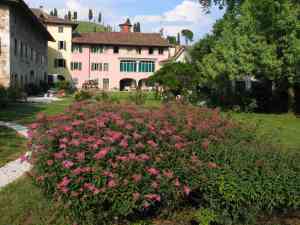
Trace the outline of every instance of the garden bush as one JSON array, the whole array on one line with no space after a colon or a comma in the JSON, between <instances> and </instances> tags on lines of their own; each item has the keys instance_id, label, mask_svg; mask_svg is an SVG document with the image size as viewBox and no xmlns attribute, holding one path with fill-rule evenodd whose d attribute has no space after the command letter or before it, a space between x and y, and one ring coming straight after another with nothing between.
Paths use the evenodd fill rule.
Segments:
<instances>
[{"instance_id":1,"label":"garden bush","mask_svg":"<svg viewBox=\"0 0 300 225\"><path fill-rule=\"evenodd\" d=\"M31 137L30 146L34 150L32 160L34 167L33 172L37 183L47 194L60 201L68 207L77 224L125 224L129 220L139 220L144 217L151 216L179 209L187 205L202 209L197 217L217 224L255 224L255 219L259 214L300 208L300 173L299 155L282 154L269 144L261 144L252 129L245 128L221 116L217 110L169 104L154 110L145 109L134 105L124 105L107 103L77 102L65 114L49 117L40 115L36 123L31 125Z\"/></svg>"},{"instance_id":2,"label":"garden bush","mask_svg":"<svg viewBox=\"0 0 300 225\"><path fill-rule=\"evenodd\" d=\"M0 86L0 106L2 107L6 107L9 101L8 98L8 94L6 89L2 86Z\"/></svg>"},{"instance_id":3,"label":"garden bush","mask_svg":"<svg viewBox=\"0 0 300 225\"><path fill-rule=\"evenodd\" d=\"M93 94L89 92L84 90L83 90L76 92L74 96L75 100L78 101L82 101L90 99L94 96L91 95Z\"/></svg>"}]
</instances>

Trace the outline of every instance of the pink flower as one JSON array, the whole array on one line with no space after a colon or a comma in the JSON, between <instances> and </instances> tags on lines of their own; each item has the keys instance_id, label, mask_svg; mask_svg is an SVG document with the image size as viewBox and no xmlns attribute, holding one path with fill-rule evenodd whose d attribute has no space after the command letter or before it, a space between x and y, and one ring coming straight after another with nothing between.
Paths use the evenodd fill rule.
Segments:
<instances>
[{"instance_id":1,"label":"pink flower","mask_svg":"<svg viewBox=\"0 0 300 225\"><path fill-rule=\"evenodd\" d=\"M108 148L104 148L95 155L94 158L97 160L105 158L108 153L110 152L111 148L107 147Z\"/></svg>"},{"instance_id":2,"label":"pink flower","mask_svg":"<svg viewBox=\"0 0 300 225\"><path fill-rule=\"evenodd\" d=\"M208 164L208 168L213 169L219 168L218 167L218 165L216 163L210 162Z\"/></svg>"},{"instance_id":3,"label":"pink flower","mask_svg":"<svg viewBox=\"0 0 300 225\"><path fill-rule=\"evenodd\" d=\"M139 200L141 195L139 194L141 193L136 192L134 193L133 194L133 199L135 202Z\"/></svg>"},{"instance_id":4,"label":"pink flower","mask_svg":"<svg viewBox=\"0 0 300 225\"><path fill-rule=\"evenodd\" d=\"M134 140L138 140L142 138L142 135L139 134L135 132L134 134L133 132L133 136Z\"/></svg>"},{"instance_id":5,"label":"pink flower","mask_svg":"<svg viewBox=\"0 0 300 225\"><path fill-rule=\"evenodd\" d=\"M158 189L159 188L159 184L158 183L154 181L153 183L152 181L151 187L155 189Z\"/></svg>"},{"instance_id":6,"label":"pink flower","mask_svg":"<svg viewBox=\"0 0 300 225\"><path fill-rule=\"evenodd\" d=\"M125 139L123 139L119 145L123 148L126 149L128 148L128 141Z\"/></svg>"},{"instance_id":7,"label":"pink flower","mask_svg":"<svg viewBox=\"0 0 300 225\"><path fill-rule=\"evenodd\" d=\"M112 178L114 177L112 172L108 171L105 171L102 173L103 175L104 176Z\"/></svg>"},{"instance_id":8,"label":"pink flower","mask_svg":"<svg viewBox=\"0 0 300 225\"><path fill-rule=\"evenodd\" d=\"M140 149L144 149L145 147L145 145L141 143L138 143L136 146L136 148Z\"/></svg>"},{"instance_id":9,"label":"pink flower","mask_svg":"<svg viewBox=\"0 0 300 225\"><path fill-rule=\"evenodd\" d=\"M64 126L63 129L65 132L71 132L73 129L73 127L69 126Z\"/></svg>"},{"instance_id":10,"label":"pink flower","mask_svg":"<svg viewBox=\"0 0 300 225\"><path fill-rule=\"evenodd\" d=\"M185 185L183 189L185 194L185 195L189 196L191 192L191 189L187 186Z\"/></svg>"},{"instance_id":11,"label":"pink flower","mask_svg":"<svg viewBox=\"0 0 300 225\"><path fill-rule=\"evenodd\" d=\"M157 148L158 144L157 144L152 140L150 140L146 143L149 145L154 148Z\"/></svg>"},{"instance_id":12,"label":"pink flower","mask_svg":"<svg viewBox=\"0 0 300 225\"><path fill-rule=\"evenodd\" d=\"M38 123L34 123L29 126L32 130L36 130L35 129L39 128L39 124Z\"/></svg>"},{"instance_id":13,"label":"pink flower","mask_svg":"<svg viewBox=\"0 0 300 225\"><path fill-rule=\"evenodd\" d=\"M175 184L176 187L180 187L181 186L180 182L178 178L176 178L175 183Z\"/></svg>"},{"instance_id":14,"label":"pink flower","mask_svg":"<svg viewBox=\"0 0 300 225\"><path fill-rule=\"evenodd\" d=\"M118 156L115 158L119 161L123 161L124 162L129 161L129 158L126 156Z\"/></svg>"},{"instance_id":15,"label":"pink flower","mask_svg":"<svg viewBox=\"0 0 300 225\"><path fill-rule=\"evenodd\" d=\"M82 169L81 168L77 168L73 170L72 173L72 174L76 175L80 175L82 173Z\"/></svg>"},{"instance_id":16,"label":"pink flower","mask_svg":"<svg viewBox=\"0 0 300 225\"><path fill-rule=\"evenodd\" d=\"M79 140L74 140L74 138L71 142L71 146L72 145L76 147L79 147L81 143L80 142Z\"/></svg>"},{"instance_id":17,"label":"pink flower","mask_svg":"<svg viewBox=\"0 0 300 225\"><path fill-rule=\"evenodd\" d=\"M120 132L112 131L108 132L107 132L109 137L111 138L113 142L119 141L122 137L124 135Z\"/></svg>"},{"instance_id":18,"label":"pink flower","mask_svg":"<svg viewBox=\"0 0 300 225\"><path fill-rule=\"evenodd\" d=\"M52 166L54 163L54 161L52 160L48 160L47 163L48 166Z\"/></svg>"},{"instance_id":19,"label":"pink flower","mask_svg":"<svg viewBox=\"0 0 300 225\"><path fill-rule=\"evenodd\" d=\"M67 169L69 169L75 164L73 162L66 160L62 162L63 167Z\"/></svg>"},{"instance_id":20,"label":"pink flower","mask_svg":"<svg viewBox=\"0 0 300 225\"><path fill-rule=\"evenodd\" d=\"M63 159L65 155L65 152L63 151L61 151L57 153L54 153L54 158L57 159Z\"/></svg>"},{"instance_id":21,"label":"pink flower","mask_svg":"<svg viewBox=\"0 0 300 225\"><path fill-rule=\"evenodd\" d=\"M114 180L110 180L108 183L108 187L110 188L114 188L118 185L117 184Z\"/></svg>"},{"instance_id":22,"label":"pink flower","mask_svg":"<svg viewBox=\"0 0 300 225\"><path fill-rule=\"evenodd\" d=\"M80 125L84 122L80 120L76 120L72 122L72 126L76 126L75 127Z\"/></svg>"},{"instance_id":23,"label":"pink flower","mask_svg":"<svg viewBox=\"0 0 300 225\"><path fill-rule=\"evenodd\" d=\"M65 187L69 185L71 181L68 177L64 177L62 181L57 185L59 187L57 188Z\"/></svg>"},{"instance_id":24,"label":"pink flower","mask_svg":"<svg viewBox=\"0 0 300 225\"><path fill-rule=\"evenodd\" d=\"M161 196L156 194L147 194L149 195L145 195L145 199L152 201L160 202L161 200Z\"/></svg>"},{"instance_id":25,"label":"pink flower","mask_svg":"<svg viewBox=\"0 0 300 225\"><path fill-rule=\"evenodd\" d=\"M160 173L158 169L154 168L148 168L147 171L150 175L155 176L159 175L159 173Z\"/></svg>"},{"instance_id":26,"label":"pink flower","mask_svg":"<svg viewBox=\"0 0 300 225\"><path fill-rule=\"evenodd\" d=\"M205 139L202 143L202 145L201 145L204 150L207 151L209 147L210 143L211 142L207 139Z\"/></svg>"},{"instance_id":27,"label":"pink flower","mask_svg":"<svg viewBox=\"0 0 300 225\"><path fill-rule=\"evenodd\" d=\"M20 159L21 163L25 163L24 162L28 161L29 157L25 154L21 156Z\"/></svg>"},{"instance_id":28,"label":"pink flower","mask_svg":"<svg viewBox=\"0 0 300 225\"><path fill-rule=\"evenodd\" d=\"M136 183L140 182L142 178L142 175L138 174L136 174L132 176L133 181Z\"/></svg>"},{"instance_id":29,"label":"pink flower","mask_svg":"<svg viewBox=\"0 0 300 225\"><path fill-rule=\"evenodd\" d=\"M85 152L79 152L77 153L76 154L76 159L80 162L81 162L85 160Z\"/></svg>"},{"instance_id":30,"label":"pink flower","mask_svg":"<svg viewBox=\"0 0 300 225\"><path fill-rule=\"evenodd\" d=\"M174 173L170 170L164 170L163 173L164 176L171 179L172 177L173 179Z\"/></svg>"},{"instance_id":31,"label":"pink flower","mask_svg":"<svg viewBox=\"0 0 300 225\"><path fill-rule=\"evenodd\" d=\"M180 150L186 146L182 143L176 143L175 146L176 149Z\"/></svg>"},{"instance_id":32,"label":"pink flower","mask_svg":"<svg viewBox=\"0 0 300 225\"><path fill-rule=\"evenodd\" d=\"M150 160L150 157L146 154L142 154L138 156L138 159L141 161L146 161Z\"/></svg>"}]
</instances>

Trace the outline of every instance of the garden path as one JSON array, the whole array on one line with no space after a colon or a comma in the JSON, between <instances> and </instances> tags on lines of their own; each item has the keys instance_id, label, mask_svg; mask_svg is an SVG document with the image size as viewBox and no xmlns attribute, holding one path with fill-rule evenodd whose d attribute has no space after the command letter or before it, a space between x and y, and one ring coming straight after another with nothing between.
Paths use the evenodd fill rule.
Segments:
<instances>
[{"instance_id":1,"label":"garden path","mask_svg":"<svg viewBox=\"0 0 300 225\"><path fill-rule=\"evenodd\" d=\"M4 167L0 168L0 189L13 182L17 179L24 175L25 173L30 171L32 167L32 166L27 160L30 156L31 152L29 152L25 154L25 155L18 159L5 165ZM0 121L0 126L4 126L13 129L19 134L25 137L26 138L28 138L28 129L25 127L21 125L13 123Z\"/></svg>"}]
</instances>

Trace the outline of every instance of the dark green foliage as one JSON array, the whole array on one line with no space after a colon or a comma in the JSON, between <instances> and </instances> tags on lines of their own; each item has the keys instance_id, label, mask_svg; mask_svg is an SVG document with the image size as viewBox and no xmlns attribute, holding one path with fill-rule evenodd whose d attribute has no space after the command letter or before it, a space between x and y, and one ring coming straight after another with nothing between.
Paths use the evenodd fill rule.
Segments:
<instances>
[{"instance_id":1,"label":"dark green foliage","mask_svg":"<svg viewBox=\"0 0 300 225\"><path fill-rule=\"evenodd\" d=\"M26 87L24 88L26 93L31 96L34 96L42 93L43 90L42 87L33 83L30 83L24 86Z\"/></svg>"},{"instance_id":2,"label":"dark green foliage","mask_svg":"<svg viewBox=\"0 0 300 225\"><path fill-rule=\"evenodd\" d=\"M158 71L157 71L151 79L154 82L159 84L164 87L165 91L167 92L171 92L174 96L181 95L187 95L189 91L194 91L198 84L198 78L193 66L190 64L178 62L179 63L175 62L174 63L170 63L165 65Z\"/></svg>"},{"instance_id":3,"label":"dark green foliage","mask_svg":"<svg viewBox=\"0 0 300 225\"><path fill-rule=\"evenodd\" d=\"M176 36L168 36L167 39L168 40L170 44L176 45L177 43L177 41Z\"/></svg>"},{"instance_id":4,"label":"dark green foliage","mask_svg":"<svg viewBox=\"0 0 300 225\"><path fill-rule=\"evenodd\" d=\"M6 89L2 86L0 86L0 106L3 107L7 106L8 102L8 94Z\"/></svg>"},{"instance_id":5,"label":"dark green foliage","mask_svg":"<svg viewBox=\"0 0 300 225\"><path fill-rule=\"evenodd\" d=\"M92 98L92 94L91 93L87 91L82 90L77 92L76 92L74 96L74 99L79 102L82 101L87 100Z\"/></svg>"},{"instance_id":6,"label":"dark green foliage","mask_svg":"<svg viewBox=\"0 0 300 225\"><path fill-rule=\"evenodd\" d=\"M138 105L144 105L146 102L147 98L147 94L145 93L141 90L137 90L135 91L131 93L130 92L129 99L129 100L133 102Z\"/></svg>"}]
</instances>

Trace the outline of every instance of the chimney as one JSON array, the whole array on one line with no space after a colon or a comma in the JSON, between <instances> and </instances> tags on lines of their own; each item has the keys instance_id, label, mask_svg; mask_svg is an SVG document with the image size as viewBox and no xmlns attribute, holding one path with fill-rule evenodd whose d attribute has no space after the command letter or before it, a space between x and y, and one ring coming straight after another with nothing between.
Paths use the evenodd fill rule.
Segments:
<instances>
[{"instance_id":1,"label":"chimney","mask_svg":"<svg viewBox=\"0 0 300 225\"><path fill-rule=\"evenodd\" d=\"M121 30L121 32L128 33L132 32L131 31L132 25L129 18L128 18L125 23L119 25Z\"/></svg>"}]
</instances>

